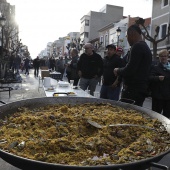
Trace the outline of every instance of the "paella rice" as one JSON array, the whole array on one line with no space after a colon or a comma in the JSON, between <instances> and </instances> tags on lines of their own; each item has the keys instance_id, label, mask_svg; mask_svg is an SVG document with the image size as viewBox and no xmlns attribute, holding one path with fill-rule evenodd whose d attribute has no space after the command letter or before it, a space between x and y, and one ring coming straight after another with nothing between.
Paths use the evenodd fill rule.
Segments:
<instances>
[{"instance_id":1,"label":"paella rice","mask_svg":"<svg viewBox=\"0 0 170 170\"><path fill-rule=\"evenodd\" d=\"M135 110L122 108L117 106L113 106L110 104L98 104L84 103L86 104L68 105L50 105L33 109L23 108L19 108L17 112L8 117L3 120L0 120L0 149L22 157L45 162L63 164L85 166L118 164L127 163L149 158L159 154L168 150L170 146L170 136L162 124L157 120L149 117ZM154 130L138 127L120 127L122 126L114 127L106 126L112 124L120 124L120 123L144 125L156 129ZM103 125L103 128L98 129L89 124L86 120L91 120Z\"/></svg>"}]
</instances>

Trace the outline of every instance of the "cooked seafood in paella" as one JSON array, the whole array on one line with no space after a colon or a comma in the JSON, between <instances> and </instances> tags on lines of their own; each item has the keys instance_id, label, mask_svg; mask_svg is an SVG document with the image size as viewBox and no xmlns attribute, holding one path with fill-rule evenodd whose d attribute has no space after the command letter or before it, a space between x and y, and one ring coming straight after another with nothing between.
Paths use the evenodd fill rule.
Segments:
<instances>
[{"instance_id":1,"label":"cooked seafood in paella","mask_svg":"<svg viewBox=\"0 0 170 170\"><path fill-rule=\"evenodd\" d=\"M113 106L110 104L98 104L84 103L86 104L68 105L50 105L33 109L23 108L19 108L17 112L8 117L3 120L0 120L0 149L22 157L45 162L63 164L85 166L118 164L127 163L149 158L157 155L168 150L170 146L170 136L163 125L158 120L150 118L143 114L131 109L125 109L117 106ZM122 123L129 124L144 125L151 128L145 128L138 126L118 126L110 127L109 124L120 124ZM90 120L102 125L102 128L97 128L89 124L87 120Z\"/></svg>"}]
</instances>

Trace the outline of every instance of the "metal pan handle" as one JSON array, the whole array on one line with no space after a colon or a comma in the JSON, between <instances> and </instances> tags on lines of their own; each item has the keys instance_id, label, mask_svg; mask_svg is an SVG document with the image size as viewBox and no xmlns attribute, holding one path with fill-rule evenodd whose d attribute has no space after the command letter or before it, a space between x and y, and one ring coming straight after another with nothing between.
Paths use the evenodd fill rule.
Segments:
<instances>
[{"instance_id":1,"label":"metal pan handle","mask_svg":"<svg viewBox=\"0 0 170 170\"><path fill-rule=\"evenodd\" d=\"M169 170L169 167L165 165L160 164L153 162L149 163L151 164L151 168L152 167L158 168L164 170Z\"/></svg>"},{"instance_id":2,"label":"metal pan handle","mask_svg":"<svg viewBox=\"0 0 170 170\"><path fill-rule=\"evenodd\" d=\"M135 101L130 99L125 98L121 98L120 100L119 98L119 101L131 104L135 104Z\"/></svg>"}]
</instances>

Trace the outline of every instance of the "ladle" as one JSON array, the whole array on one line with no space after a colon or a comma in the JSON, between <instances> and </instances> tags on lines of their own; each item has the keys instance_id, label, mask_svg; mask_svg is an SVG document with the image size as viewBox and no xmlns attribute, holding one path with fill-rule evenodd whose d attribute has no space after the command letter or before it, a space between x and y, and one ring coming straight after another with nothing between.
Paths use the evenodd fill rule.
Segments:
<instances>
[{"instance_id":1,"label":"ladle","mask_svg":"<svg viewBox=\"0 0 170 170\"><path fill-rule=\"evenodd\" d=\"M87 122L94 127L101 129L104 127L113 127L124 126L128 126L139 127L148 129L152 130L156 130L155 129L144 125L130 124L112 124L107 126L103 126L94 121L93 121L89 119L88 118Z\"/></svg>"}]
</instances>

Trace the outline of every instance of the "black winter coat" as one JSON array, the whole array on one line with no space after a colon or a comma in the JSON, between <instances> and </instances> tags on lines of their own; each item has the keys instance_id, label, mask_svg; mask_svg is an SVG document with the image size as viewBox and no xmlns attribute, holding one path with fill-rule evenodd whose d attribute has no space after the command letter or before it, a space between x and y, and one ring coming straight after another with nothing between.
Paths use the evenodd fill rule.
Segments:
<instances>
[{"instance_id":1,"label":"black winter coat","mask_svg":"<svg viewBox=\"0 0 170 170\"><path fill-rule=\"evenodd\" d=\"M82 72L82 77L87 79L91 79L95 77L97 74L98 78L99 76L100 78L103 73L103 61L100 55L94 52L93 51L93 55L89 56L88 55L84 53L81 55L79 60L77 64L77 70Z\"/></svg>"},{"instance_id":2,"label":"black winter coat","mask_svg":"<svg viewBox=\"0 0 170 170\"><path fill-rule=\"evenodd\" d=\"M73 79L78 79L79 77L77 69L77 65L79 58L79 56L76 56L72 57L72 59L70 65L68 65L66 71L67 75L69 78L75 80Z\"/></svg>"},{"instance_id":3,"label":"black winter coat","mask_svg":"<svg viewBox=\"0 0 170 170\"><path fill-rule=\"evenodd\" d=\"M33 60L33 67L35 68L39 68L40 66L40 60L37 58Z\"/></svg>"},{"instance_id":4,"label":"black winter coat","mask_svg":"<svg viewBox=\"0 0 170 170\"><path fill-rule=\"evenodd\" d=\"M103 61L103 68L104 66L103 76L104 82L103 80L103 85L112 85L115 81L117 77L117 76L114 75L114 69L117 68L121 68L123 65L122 59L118 56L116 54L111 57L110 58L106 56Z\"/></svg>"},{"instance_id":5,"label":"black winter coat","mask_svg":"<svg viewBox=\"0 0 170 170\"><path fill-rule=\"evenodd\" d=\"M127 87L128 88L133 90L134 89L135 89L142 92L147 92L149 79L150 71L151 70L152 56L151 52L147 44L143 41L139 41L132 46L129 55L129 60L125 67L118 70L118 75L122 76L123 78L124 83Z\"/></svg>"},{"instance_id":6,"label":"black winter coat","mask_svg":"<svg viewBox=\"0 0 170 170\"><path fill-rule=\"evenodd\" d=\"M150 85L151 95L153 98L165 100L170 100L170 70L169 70L166 68L160 63L156 66L153 66L151 71L150 80ZM165 76L164 80L162 81L159 80L159 76Z\"/></svg>"}]
</instances>

